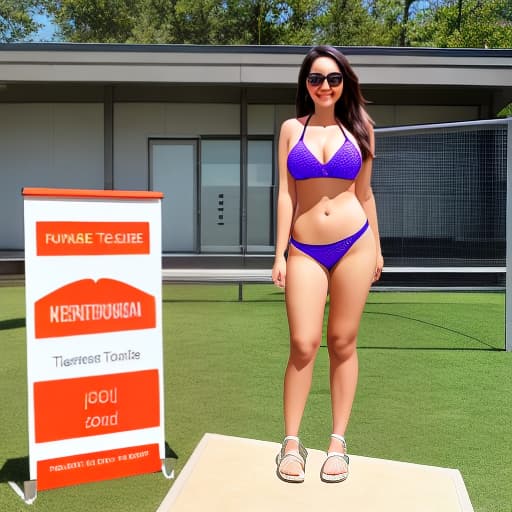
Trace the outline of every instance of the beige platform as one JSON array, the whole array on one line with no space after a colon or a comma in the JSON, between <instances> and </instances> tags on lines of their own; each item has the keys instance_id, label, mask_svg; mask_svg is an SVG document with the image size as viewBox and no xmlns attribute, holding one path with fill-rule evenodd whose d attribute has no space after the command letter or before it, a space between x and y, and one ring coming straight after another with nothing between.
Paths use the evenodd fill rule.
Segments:
<instances>
[{"instance_id":1,"label":"beige platform","mask_svg":"<svg viewBox=\"0 0 512 512\"><path fill-rule=\"evenodd\" d=\"M206 433L198 445L159 508L157 512L186 512L211 511L228 512L277 511L310 512L316 510L362 512L474 512L459 470L404 463L350 455L350 478L341 484L327 484L320 481L319 472L326 453L309 448L305 483L293 484L283 482L276 477L275 456L280 448L280 444Z\"/></svg>"}]
</instances>

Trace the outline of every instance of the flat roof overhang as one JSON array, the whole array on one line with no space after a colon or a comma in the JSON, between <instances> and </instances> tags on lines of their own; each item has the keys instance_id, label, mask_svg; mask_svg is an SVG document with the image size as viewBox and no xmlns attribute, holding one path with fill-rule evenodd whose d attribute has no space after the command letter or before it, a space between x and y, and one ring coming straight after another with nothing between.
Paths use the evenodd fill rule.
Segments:
<instances>
[{"instance_id":1,"label":"flat roof overhang","mask_svg":"<svg viewBox=\"0 0 512 512\"><path fill-rule=\"evenodd\" d=\"M111 85L130 84L176 84L213 85L224 84L244 86L295 86L300 64L309 47L283 46L217 46L161 45L85 44L59 43L0 43L0 83L95 84ZM445 49L366 47L338 47L348 58L364 86L469 86L504 89L512 88L512 49Z\"/></svg>"}]
</instances>

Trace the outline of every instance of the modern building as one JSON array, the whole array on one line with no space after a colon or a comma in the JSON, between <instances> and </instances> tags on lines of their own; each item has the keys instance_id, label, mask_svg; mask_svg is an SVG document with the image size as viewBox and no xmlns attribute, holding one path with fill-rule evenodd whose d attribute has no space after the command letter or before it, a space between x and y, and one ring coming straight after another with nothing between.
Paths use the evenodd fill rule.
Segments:
<instances>
[{"instance_id":1,"label":"modern building","mask_svg":"<svg viewBox=\"0 0 512 512\"><path fill-rule=\"evenodd\" d=\"M23 187L46 187L144 190L160 190L166 195L163 204L163 253L169 262L230 261L230 267L241 261L267 265L275 244L276 146L281 122L294 114L295 89L299 66L306 52L306 47L59 44L59 43L0 44L0 252L11 257L23 254L23 206L20 192ZM341 47L359 76L376 128L494 118L512 99L512 50Z\"/></svg>"}]
</instances>

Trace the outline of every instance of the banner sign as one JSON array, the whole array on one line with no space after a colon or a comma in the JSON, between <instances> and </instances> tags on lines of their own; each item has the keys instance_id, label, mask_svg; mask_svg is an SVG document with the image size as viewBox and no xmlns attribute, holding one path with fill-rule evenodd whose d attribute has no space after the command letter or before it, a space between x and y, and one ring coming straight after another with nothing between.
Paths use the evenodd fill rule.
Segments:
<instances>
[{"instance_id":1,"label":"banner sign","mask_svg":"<svg viewBox=\"0 0 512 512\"><path fill-rule=\"evenodd\" d=\"M163 388L161 285L161 193L24 188L26 305L30 480L37 480L37 489L41 490L156 471L160 470L165 456Z\"/></svg>"}]
</instances>

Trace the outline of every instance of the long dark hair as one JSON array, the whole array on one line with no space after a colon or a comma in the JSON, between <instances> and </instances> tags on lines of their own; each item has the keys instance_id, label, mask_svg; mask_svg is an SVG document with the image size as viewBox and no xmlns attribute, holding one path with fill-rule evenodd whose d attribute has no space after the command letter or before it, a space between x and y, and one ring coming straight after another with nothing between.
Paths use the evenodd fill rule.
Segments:
<instances>
[{"instance_id":1,"label":"long dark hair","mask_svg":"<svg viewBox=\"0 0 512 512\"><path fill-rule=\"evenodd\" d=\"M371 119L364 108L367 103L361 92L358 78L344 55L334 47L321 45L311 48L304 59L299 72L296 102L296 112L297 118L315 113L315 106L307 90L306 83L307 77L310 72L313 62L319 57L329 57L336 62L343 76L343 92L335 107L335 115L350 131L354 136L360 147L364 159L374 155L370 146L370 137L367 126Z\"/></svg>"}]
</instances>

